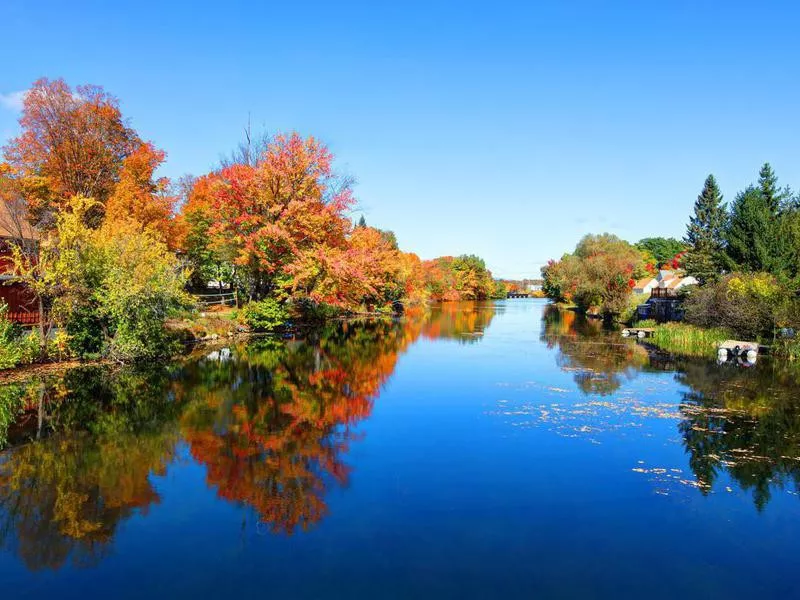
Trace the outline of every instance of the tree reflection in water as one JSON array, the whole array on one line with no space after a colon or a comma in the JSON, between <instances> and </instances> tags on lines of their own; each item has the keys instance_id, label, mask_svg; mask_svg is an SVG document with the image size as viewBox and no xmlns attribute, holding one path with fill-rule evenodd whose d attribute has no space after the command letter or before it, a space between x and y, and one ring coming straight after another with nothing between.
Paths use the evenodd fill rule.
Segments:
<instances>
[{"instance_id":1,"label":"tree reflection in water","mask_svg":"<svg viewBox=\"0 0 800 600\"><path fill-rule=\"evenodd\" d=\"M466 301L442 303L435 305L426 316L424 320L423 335L429 339L452 339L462 343L473 343L481 339L496 313L504 308L489 301L470 302Z\"/></svg>"},{"instance_id":2,"label":"tree reflection in water","mask_svg":"<svg viewBox=\"0 0 800 600\"><path fill-rule=\"evenodd\" d=\"M681 406L682 420L679 427L692 469L704 493L711 490L720 472L725 471L743 489L751 492L756 506L761 510L770 500L773 490L791 488L796 492L800 491L800 398L797 393L800 383L797 371L773 363L763 364L753 371L732 366L720 367L712 363L687 362L681 365L677 379L687 387Z\"/></svg>"},{"instance_id":3,"label":"tree reflection in water","mask_svg":"<svg viewBox=\"0 0 800 600\"><path fill-rule=\"evenodd\" d=\"M562 370L573 372L576 384L584 394L606 396L614 393L623 384L623 378L632 379L649 361L648 352L644 347L613 337L604 329L601 320L589 319L571 310L563 310L551 305L544 309L544 323L541 338L548 348L558 348L557 363Z\"/></svg>"},{"instance_id":4,"label":"tree reflection in water","mask_svg":"<svg viewBox=\"0 0 800 600\"><path fill-rule=\"evenodd\" d=\"M178 437L174 424L176 406L162 391L169 383L169 372L144 375L93 368L71 370L63 379L38 382L18 387L30 409L18 425L15 437L30 436L39 437L49 430L56 434L37 442L20 445L3 454L0 460L0 542L18 554L30 569L57 568L69 560L78 565L92 564L104 556L119 524L137 511L144 512L160 499L150 480L150 474L163 474L173 457ZM84 430L63 435L58 432L71 432L79 428Z\"/></svg>"},{"instance_id":5,"label":"tree reflection in water","mask_svg":"<svg viewBox=\"0 0 800 600\"><path fill-rule=\"evenodd\" d=\"M307 529L327 514L325 495L331 486L347 485L350 469L343 459L356 435L355 425L370 415L374 400L394 370L399 356L421 335L473 341L487 328L495 312L490 304L467 310L453 306L409 315L401 320L370 320L340 323L308 335L306 339L285 341L265 338L210 352L166 368L144 371L131 369L79 368L57 377L0 387L1 414L21 414L13 422L0 420L12 448L0 455L0 544L16 553L30 569L58 568L69 561L79 565L93 564L107 554L119 523L160 501L151 476L164 474L174 459L180 439L186 443L193 458L206 467L206 482L223 499L251 508L273 532L287 534Z\"/></svg>"},{"instance_id":6,"label":"tree reflection in water","mask_svg":"<svg viewBox=\"0 0 800 600\"><path fill-rule=\"evenodd\" d=\"M674 371L676 379L687 388L680 400L678 429L699 489L704 494L709 493L723 471L743 490L751 492L756 506L760 511L768 503L774 490L791 488L795 493L800 492L800 394L800 369L764 360L754 369L741 368L734 365L718 365L713 362L672 357L633 340L621 341L615 335L603 331L601 322L586 319L574 313L549 306L544 311L542 340L551 348L558 348L557 364L564 370L573 371L577 387L587 395L607 396L618 390L625 378L630 379L643 371Z\"/></svg>"}]
</instances>

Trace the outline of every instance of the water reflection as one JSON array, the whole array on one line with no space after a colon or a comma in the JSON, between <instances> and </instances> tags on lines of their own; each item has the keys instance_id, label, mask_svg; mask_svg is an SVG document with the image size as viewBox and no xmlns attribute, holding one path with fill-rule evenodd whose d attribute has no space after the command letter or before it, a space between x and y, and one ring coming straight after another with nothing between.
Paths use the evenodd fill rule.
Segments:
<instances>
[{"instance_id":1,"label":"water reflection","mask_svg":"<svg viewBox=\"0 0 800 600\"><path fill-rule=\"evenodd\" d=\"M577 386L584 394L606 396L612 394L619 389L625 379L631 380L649 361L648 353L644 347L615 338L603 329L602 320L590 319L571 310L561 310L555 306L546 306L543 317L544 323L541 338L548 348L558 348L557 363L562 370L572 372Z\"/></svg>"},{"instance_id":2,"label":"water reflection","mask_svg":"<svg viewBox=\"0 0 800 600\"><path fill-rule=\"evenodd\" d=\"M683 418L679 427L692 469L702 490L706 493L712 489L720 473L724 471L743 489L751 493L756 506L761 510L768 503L774 490L800 491L800 398L797 393L799 381L797 373L773 362L751 369L700 363L685 363L676 378L689 388L683 395L681 410Z\"/></svg>"},{"instance_id":3,"label":"water reflection","mask_svg":"<svg viewBox=\"0 0 800 600\"><path fill-rule=\"evenodd\" d=\"M478 355L491 346L490 326L504 304L452 304L402 319L340 323L297 340L260 339L203 352L170 366L146 371L89 367L72 370L62 377L48 377L0 387L0 429L10 448L0 454L0 544L32 570L93 565L108 555L123 523L173 498L159 482L159 476L177 473L183 459L202 466L206 486L222 501L244 508L268 530L282 537L311 529L328 515L331 491L349 484L353 473L348 453L364 432L359 424L369 417L379 394L397 367L398 358L420 338L453 340L461 344L484 343ZM750 494L759 510L781 489L797 491L800 480L800 412L795 375L766 360L749 370L676 359L603 330L601 323L550 308L544 310L542 340L556 355L545 354L525 399L535 420L567 424L569 435L602 438L603 432L639 443L633 432L657 432L680 459L662 476L693 484L688 491L696 498L734 485ZM642 473L660 470L636 463L637 454L629 465ZM510 370L532 358L520 352ZM409 416L406 425L420 423L423 416ZM451 345L451 349L466 353L474 348ZM460 416L472 428L474 414ZM638 427L657 418L658 427ZM456 443L442 453L461 451Z\"/></svg>"},{"instance_id":4,"label":"water reflection","mask_svg":"<svg viewBox=\"0 0 800 600\"><path fill-rule=\"evenodd\" d=\"M15 552L30 569L57 568L69 560L78 565L91 565L104 556L119 524L137 511L144 512L159 499L149 476L162 474L173 458L178 436L174 424L176 405L159 392L169 380L167 374L133 375L125 372L111 373L105 369L90 368L72 370L62 379L11 387L31 408L17 424L16 436L41 436L44 431L86 429L74 435L53 436L35 443L23 444L3 454L0 460L0 541Z\"/></svg>"},{"instance_id":5,"label":"water reflection","mask_svg":"<svg viewBox=\"0 0 800 600\"><path fill-rule=\"evenodd\" d=\"M167 473L181 443L185 444L192 458L205 467L207 485L222 499L250 508L272 532L286 534L309 529L327 514L326 495L332 486L346 486L351 472L344 458L357 435L356 425L370 415L374 401L395 368L399 356L421 335L477 342L494 315L493 305L447 306L401 319L340 323L297 340L260 339L212 351L206 350L175 366L147 371L93 367L74 369L62 377L49 377L0 387L0 445L6 437L11 448L0 455L0 544L20 557L29 569L58 568L65 564L92 565L105 556L121 522L160 501L152 477Z\"/></svg>"},{"instance_id":6,"label":"water reflection","mask_svg":"<svg viewBox=\"0 0 800 600\"><path fill-rule=\"evenodd\" d=\"M643 371L674 371L676 380L685 386L678 403L665 404L651 401L646 405L626 395L616 397L614 402L591 401L572 405L572 412L580 416L581 422L571 426L571 431L583 429L591 432L603 418L597 408L609 414L677 419L681 442L687 452L689 467L695 478L691 484L705 494L711 493L723 472L742 489L750 492L757 509L763 509L775 490L800 491L800 398L796 392L800 387L800 372L795 368L768 361L746 370L734 364L718 365L714 362L675 358L634 340L619 341L616 333L604 331L600 322L585 319L573 312L549 307L544 310L542 339L549 347L558 349L557 364L564 371L573 372L576 385L587 396L609 396L618 391L624 382L632 380ZM548 418L563 408L549 407Z\"/></svg>"},{"instance_id":7,"label":"water reflection","mask_svg":"<svg viewBox=\"0 0 800 600\"><path fill-rule=\"evenodd\" d=\"M496 314L503 311L503 306L490 302L473 302L462 301L443 303L433 306L424 320L423 335L430 339L452 339L462 343L473 343L481 339Z\"/></svg>"}]
</instances>

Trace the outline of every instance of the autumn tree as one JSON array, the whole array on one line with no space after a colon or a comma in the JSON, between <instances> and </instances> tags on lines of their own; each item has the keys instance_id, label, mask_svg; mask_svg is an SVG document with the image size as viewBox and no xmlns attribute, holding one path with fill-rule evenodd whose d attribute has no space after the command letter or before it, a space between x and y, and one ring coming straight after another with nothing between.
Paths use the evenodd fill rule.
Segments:
<instances>
[{"instance_id":1,"label":"autumn tree","mask_svg":"<svg viewBox=\"0 0 800 600\"><path fill-rule=\"evenodd\" d=\"M618 314L624 310L630 295L634 278L640 276L645 272L641 253L634 247L612 234L586 235L578 244L573 254L564 255L560 261L552 261L542 269L544 280L543 289L548 296L559 301L573 302L584 310L597 309L606 315Z\"/></svg>"},{"instance_id":2,"label":"autumn tree","mask_svg":"<svg viewBox=\"0 0 800 600\"><path fill-rule=\"evenodd\" d=\"M320 261L330 249L343 248L349 223L344 214L353 202L349 180L336 176L332 168L332 156L328 149L313 138L302 139L298 134L276 136L256 166L238 164L222 169L217 175L218 180L212 191L211 207L216 219L209 230L216 248L223 254L230 255L244 277L248 295L257 299L291 286L293 293L312 295L315 281L309 274L319 267ZM301 272L305 274L303 287L290 284L292 275Z\"/></svg>"},{"instance_id":3,"label":"autumn tree","mask_svg":"<svg viewBox=\"0 0 800 600\"><path fill-rule=\"evenodd\" d=\"M169 180L165 177L155 178L155 172L165 159L165 153L157 149L150 143L143 143L124 159L117 182L106 204L105 218L112 221L131 220L135 222L144 230L149 230L159 239L170 246L175 246L175 225L173 214L176 198L171 192Z\"/></svg>"},{"instance_id":4,"label":"autumn tree","mask_svg":"<svg viewBox=\"0 0 800 600\"><path fill-rule=\"evenodd\" d=\"M3 148L4 157L18 172L20 177L32 183L33 188L45 188L47 193L31 194L29 198L30 207L38 222L53 222L49 218L53 209L58 210L70 198L76 196L91 197L103 205L113 192L124 161L140 144L140 140L122 116L118 101L99 87L90 85L78 86L74 90L62 80L39 79L25 95L20 123L22 133ZM89 215L96 225L102 215L102 210Z\"/></svg>"},{"instance_id":5,"label":"autumn tree","mask_svg":"<svg viewBox=\"0 0 800 600\"><path fill-rule=\"evenodd\" d=\"M446 301L461 300L481 300L491 297L495 287L491 272L487 269L484 260L474 255L462 255L457 257L446 256L437 258L424 264L426 283L429 293L434 300Z\"/></svg>"},{"instance_id":6,"label":"autumn tree","mask_svg":"<svg viewBox=\"0 0 800 600\"><path fill-rule=\"evenodd\" d=\"M486 267L484 260L475 255L461 255L454 260L452 264L452 268L456 276L456 288L459 292L462 299L469 300L482 300L490 297L494 289L494 283L491 274Z\"/></svg>"}]
</instances>

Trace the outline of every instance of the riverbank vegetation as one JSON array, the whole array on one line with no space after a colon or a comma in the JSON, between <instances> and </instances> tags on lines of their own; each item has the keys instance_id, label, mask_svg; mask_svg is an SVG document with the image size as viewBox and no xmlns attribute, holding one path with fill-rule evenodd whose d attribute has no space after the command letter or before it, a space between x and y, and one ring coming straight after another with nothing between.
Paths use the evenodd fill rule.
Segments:
<instances>
[{"instance_id":1,"label":"riverbank vegetation","mask_svg":"<svg viewBox=\"0 0 800 600\"><path fill-rule=\"evenodd\" d=\"M319 140L293 133L251 138L209 173L175 182L156 175L167 155L136 132L122 114L118 100L97 86L70 87L62 80L41 79L25 94L19 134L3 148L0 164L0 200L3 204L2 239L7 256L0 265L6 284L23 285L32 299L27 310L39 313L39 327L32 332L22 332L0 311L0 333L5 341L0 368L69 356L84 357L106 356L121 361L149 359L175 352L175 339L163 325L170 317L195 309L195 300L188 292L206 292L210 282L236 299L240 325L266 331L290 321L316 320L356 313L388 313L432 300L447 301L505 296L505 289L495 283L483 260L473 254L424 260L400 249L393 233L350 219L355 208L354 179L335 171L333 154Z\"/></svg>"},{"instance_id":2,"label":"riverbank vegetation","mask_svg":"<svg viewBox=\"0 0 800 600\"><path fill-rule=\"evenodd\" d=\"M705 357L714 356L720 343L732 337L731 331L725 328L719 327L702 328L691 324L674 322L655 326L651 339L647 340L662 349L672 353L695 357Z\"/></svg>"},{"instance_id":3,"label":"riverbank vegetation","mask_svg":"<svg viewBox=\"0 0 800 600\"><path fill-rule=\"evenodd\" d=\"M625 322L635 319L635 306L648 298L634 295L635 280L659 268L676 269L697 279L700 284L687 287L674 296L684 312L685 326L658 326L652 342L669 350L690 354L713 354L714 342L724 331L727 336L770 344L775 352L790 358L800 358L800 293L800 196L787 187L781 187L770 165L766 163L760 170L757 182L738 193L729 208L713 175L709 175L696 201L683 242L666 238L647 238L633 245L608 234L584 237L574 252L548 264L543 270L545 293L556 301L574 303L580 310L597 312Z\"/></svg>"},{"instance_id":4,"label":"riverbank vegetation","mask_svg":"<svg viewBox=\"0 0 800 600\"><path fill-rule=\"evenodd\" d=\"M548 297L557 301L575 305L584 312L596 312L608 315L622 313L628 305L634 280L645 275L651 267L644 252L612 234L588 235L581 239L573 253L566 254L558 261L550 261L542 270L544 282L543 290Z\"/></svg>"}]
</instances>

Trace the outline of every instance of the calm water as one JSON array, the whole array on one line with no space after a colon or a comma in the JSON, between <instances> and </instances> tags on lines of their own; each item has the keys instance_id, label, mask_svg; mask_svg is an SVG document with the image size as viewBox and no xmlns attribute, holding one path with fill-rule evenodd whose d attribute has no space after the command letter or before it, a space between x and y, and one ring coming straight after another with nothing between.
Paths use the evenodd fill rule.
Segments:
<instances>
[{"instance_id":1,"label":"calm water","mask_svg":"<svg viewBox=\"0 0 800 600\"><path fill-rule=\"evenodd\" d=\"M673 360L538 301L512 300L493 304L455 304L400 322L374 322L333 327L306 341L263 340L199 354L188 361L145 372L83 368L62 377L0 388L0 431L10 447L0 455L0 578L3 598L543 598L800 598L800 399L796 379L764 361L752 369ZM9 425L8 410L23 414Z\"/></svg>"}]
</instances>

